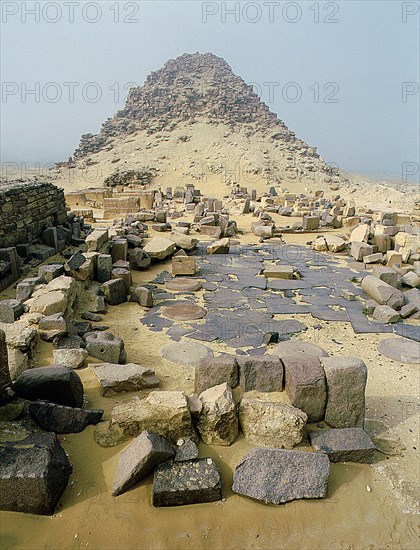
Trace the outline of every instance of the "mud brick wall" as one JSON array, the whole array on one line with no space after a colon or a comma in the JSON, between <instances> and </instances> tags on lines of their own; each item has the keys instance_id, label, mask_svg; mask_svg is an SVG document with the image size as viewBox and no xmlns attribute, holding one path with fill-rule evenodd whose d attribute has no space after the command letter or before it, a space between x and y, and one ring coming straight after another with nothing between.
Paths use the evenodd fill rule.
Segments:
<instances>
[{"instance_id":1,"label":"mud brick wall","mask_svg":"<svg viewBox=\"0 0 420 550\"><path fill-rule=\"evenodd\" d=\"M65 199L63 190L50 183L42 182L29 182L25 183L10 183L0 184L0 248L9 247L19 244L31 242L38 237L47 225L56 225L62 223L67 219Z\"/></svg>"}]
</instances>

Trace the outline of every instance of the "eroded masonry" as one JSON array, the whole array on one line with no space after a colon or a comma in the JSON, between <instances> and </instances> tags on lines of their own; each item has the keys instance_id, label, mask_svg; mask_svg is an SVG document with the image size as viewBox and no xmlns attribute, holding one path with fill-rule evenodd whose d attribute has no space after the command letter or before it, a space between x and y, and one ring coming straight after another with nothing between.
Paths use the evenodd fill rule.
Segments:
<instances>
[{"instance_id":1,"label":"eroded masonry","mask_svg":"<svg viewBox=\"0 0 420 550\"><path fill-rule=\"evenodd\" d=\"M328 354L322 347L298 338L309 329L304 319L348 324L355 334L389 333L400 337L380 340L379 353L410 364L419 360L420 267L418 213L375 212L359 208L335 194L328 198L323 191L301 196L272 188L265 194L234 185L223 200L206 197L193 184L160 190L129 182L67 194L67 207L63 192L49 183L13 183L1 188L1 281L9 296L0 301L0 408L4 435L0 449L0 509L52 515L67 485L72 467L56 434L78 433L94 423L94 439L102 448L128 443L121 453L110 492L117 498L153 472L152 502L155 507L218 501L224 497L221 468L209 455L207 445L232 446L241 434L253 448L235 466L232 491L266 503L279 504L298 498L327 498L330 462L349 461L371 463L379 452L365 428L365 395L369 366L359 357ZM160 351L162 360L189 370L195 390L163 389L160 370L134 361L123 330L116 334L107 324L107 314L120 307L123 316L127 303L136 308L138 326L165 336L167 343ZM132 394L104 414L104 410L87 408L80 369L90 369L104 400ZM306 234L308 245L286 244L289 234ZM48 364L38 364L36 356L41 344L52 358ZM246 216L253 216L247 243L241 225Z\"/></svg>"}]
</instances>

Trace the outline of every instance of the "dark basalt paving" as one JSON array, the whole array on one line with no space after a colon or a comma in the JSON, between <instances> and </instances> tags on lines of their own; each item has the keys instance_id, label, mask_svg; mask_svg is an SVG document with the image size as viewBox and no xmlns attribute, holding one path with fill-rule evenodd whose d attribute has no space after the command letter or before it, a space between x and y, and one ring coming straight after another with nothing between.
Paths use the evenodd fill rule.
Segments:
<instances>
[{"instance_id":1,"label":"dark basalt paving","mask_svg":"<svg viewBox=\"0 0 420 550\"><path fill-rule=\"evenodd\" d=\"M280 340L288 340L292 334L306 330L306 326L292 319L277 319L276 315L311 314L313 318L331 322L337 321L350 323L356 333L395 333L416 342L420 341L420 327L407 324L401 321L392 326L370 321L363 312L364 301L357 299L350 302L339 295L342 289L348 290L357 297L366 298L360 286L352 282L353 278L361 279L367 272L359 270L361 265L346 257L347 266L341 265L336 257L316 252L304 246L279 244L263 244L256 246L233 246L227 255L207 255L205 251L206 243L200 243L195 258L200 269L196 277L202 282L203 292L190 295L183 294L182 302L159 286L175 279L165 270L152 281L156 305L147 312L140 321L154 332L167 329L167 335L177 342L184 337L192 340L205 342L222 341L234 350L244 347L257 348L243 353L258 354L265 351L264 335L269 332L278 332ZM199 306L199 297L203 299L207 315L201 320L180 321L182 325L172 326L172 321L162 317L165 308L186 304ZM261 275L265 261L276 261L293 265L302 278L289 280L267 279Z\"/></svg>"}]
</instances>

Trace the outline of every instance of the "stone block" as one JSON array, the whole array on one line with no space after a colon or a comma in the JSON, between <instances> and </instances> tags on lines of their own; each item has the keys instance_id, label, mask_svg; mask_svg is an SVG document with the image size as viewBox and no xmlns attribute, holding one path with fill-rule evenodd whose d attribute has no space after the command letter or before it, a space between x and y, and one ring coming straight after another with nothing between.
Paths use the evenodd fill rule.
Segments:
<instances>
[{"instance_id":1,"label":"stone block","mask_svg":"<svg viewBox=\"0 0 420 550\"><path fill-rule=\"evenodd\" d=\"M394 287L372 275L368 275L362 279L362 290L381 305L388 305L393 308L400 308L404 303L404 299L402 293Z\"/></svg>"},{"instance_id":2,"label":"stone block","mask_svg":"<svg viewBox=\"0 0 420 550\"><path fill-rule=\"evenodd\" d=\"M172 443L176 443L180 438L197 440L197 436L193 426L186 396L182 391L152 391L145 399L134 399L118 405L112 409L110 423L106 432L95 432L95 439L101 446L112 446L120 443L130 437L136 437L144 430L152 431L166 438Z\"/></svg>"},{"instance_id":3,"label":"stone block","mask_svg":"<svg viewBox=\"0 0 420 550\"><path fill-rule=\"evenodd\" d=\"M327 402L325 416L325 421L331 426L335 428L360 427L364 427L365 411L365 390L367 379L367 368L363 360L356 357L324 357L320 359L325 371L327 386Z\"/></svg>"},{"instance_id":4,"label":"stone block","mask_svg":"<svg viewBox=\"0 0 420 550\"><path fill-rule=\"evenodd\" d=\"M312 432L309 435L311 444L315 451L327 454L331 462L347 462L372 463L375 451L375 446L365 431L361 428L344 428L340 429L334 429Z\"/></svg>"},{"instance_id":5,"label":"stone block","mask_svg":"<svg viewBox=\"0 0 420 550\"><path fill-rule=\"evenodd\" d=\"M23 306L18 300L14 299L9 299L5 300L0 300L0 322L7 323L13 323L23 314L24 310Z\"/></svg>"},{"instance_id":6,"label":"stone block","mask_svg":"<svg viewBox=\"0 0 420 550\"><path fill-rule=\"evenodd\" d=\"M235 357L231 356L223 356L215 358L207 358L200 361L195 367L195 393L200 394L207 389L221 384L226 383L232 388L236 387L239 381L238 376L238 365Z\"/></svg>"},{"instance_id":7,"label":"stone block","mask_svg":"<svg viewBox=\"0 0 420 550\"><path fill-rule=\"evenodd\" d=\"M389 267L383 266L374 266L372 271L372 275L383 281L388 284L397 288L398 280L397 274L395 270Z\"/></svg>"},{"instance_id":8,"label":"stone block","mask_svg":"<svg viewBox=\"0 0 420 550\"><path fill-rule=\"evenodd\" d=\"M51 433L36 432L30 434L18 441L7 442L0 447L0 509L15 512L21 512L40 515L52 515L59 500L67 485L68 479L72 469L68 459L55 434Z\"/></svg>"},{"instance_id":9,"label":"stone block","mask_svg":"<svg viewBox=\"0 0 420 550\"><path fill-rule=\"evenodd\" d=\"M151 260L148 254L141 248L137 247L129 250L129 260L131 268L135 270L143 270L147 268L150 264Z\"/></svg>"},{"instance_id":10,"label":"stone block","mask_svg":"<svg viewBox=\"0 0 420 550\"><path fill-rule=\"evenodd\" d=\"M289 357L282 360L284 366L285 380L285 390L290 400L291 404L306 413L308 417L308 422L316 422L320 421L324 418L327 396L327 392L325 374L320 359L316 357Z\"/></svg>"},{"instance_id":11,"label":"stone block","mask_svg":"<svg viewBox=\"0 0 420 550\"><path fill-rule=\"evenodd\" d=\"M396 323L400 318L399 313L392 308L386 305L379 305L374 309L373 314L373 318L377 321L385 324Z\"/></svg>"},{"instance_id":12,"label":"stone block","mask_svg":"<svg viewBox=\"0 0 420 550\"><path fill-rule=\"evenodd\" d=\"M145 430L136 438L131 443L121 454L119 460L113 484L112 495L115 496L122 494L146 477L152 472L154 468L160 464L169 460L174 457L175 451L166 439L152 432Z\"/></svg>"},{"instance_id":13,"label":"stone block","mask_svg":"<svg viewBox=\"0 0 420 550\"><path fill-rule=\"evenodd\" d=\"M106 302L111 305L117 305L127 301L127 295L126 286L122 278L118 278L107 281L101 285L101 289L104 294Z\"/></svg>"},{"instance_id":14,"label":"stone block","mask_svg":"<svg viewBox=\"0 0 420 550\"><path fill-rule=\"evenodd\" d=\"M138 391L159 386L159 380L152 369L149 369L133 363L129 363L122 365L107 362L99 364L91 364L90 366L101 384L102 392L103 396L113 395L117 393Z\"/></svg>"},{"instance_id":15,"label":"stone block","mask_svg":"<svg viewBox=\"0 0 420 550\"><path fill-rule=\"evenodd\" d=\"M268 449L254 448L240 461L235 470L233 480L233 492L270 504L278 505L295 499L322 498L327 497L328 482L330 467L329 459L325 455L294 450Z\"/></svg>"},{"instance_id":16,"label":"stone block","mask_svg":"<svg viewBox=\"0 0 420 550\"><path fill-rule=\"evenodd\" d=\"M126 239L116 239L112 241L111 255L113 264L114 263L120 260L124 261L127 259L128 249L128 243Z\"/></svg>"},{"instance_id":17,"label":"stone block","mask_svg":"<svg viewBox=\"0 0 420 550\"><path fill-rule=\"evenodd\" d=\"M363 258L364 263L367 264L382 263L384 258L383 254L380 252L372 254L368 255L365 255Z\"/></svg>"},{"instance_id":18,"label":"stone block","mask_svg":"<svg viewBox=\"0 0 420 550\"><path fill-rule=\"evenodd\" d=\"M153 307L153 291L145 287L139 287L131 287L130 294L130 301L139 303L143 307Z\"/></svg>"},{"instance_id":19,"label":"stone block","mask_svg":"<svg viewBox=\"0 0 420 550\"><path fill-rule=\"evenodd\" d=\"M39 267L38 272L38 277L45 279L46 282L49 282L54 279L64 274L64 266L61 264L47 264Z\"/></svg>"},{"instance_id":20,"label":"stone block","mask_svg":"<svg viewBox=\"0 0 420 550\"><path fill-rule=\"evenodd\" d=\"M287 265L265 265L264 270L264 276L267 278L292 279L293 279L294 270L293 266Z\"/></svg>"},{"instance_id":21,"label":"stone block","mask_svg":"<svg viewBox=\"0 0 420 550\"><path fill-rule=\"evenodd\" d=\"M112 279L120 279L123 281L126 295L128 295L129 294L132 282L132 277L131 272L129 269L119 268L114 268L111 273Z\"/></svg>"},{"instance_id":22,"label":"stone block","mask_svg":"<svg viewBox=\"0 0 420 550\"><path fill-rule=\"evenodd\" d=\"M99 254L97 258L97 273L96 277L99 282L103 283L110 280L113 266L112 258L111 255L105 254Z\"/></svg>"},{"instance_id":23,"label":"stone block","mask_svg":"<svg viewBox=\"0 0 420 550\"><path fill-rule=\"evenodd\" d=\"M260 356L239 356L236 358L239 369L239 383L244 392L255 390L265 392L282 391L283 385L283 364L277 356L269 355L262 355Z\"/></svg>"},{"instance_id":24,"label":"stone block","mask_svg":"<svg viewBox=\"0 0 420 550\"><path fill-rule=\"evenodd\" d=\"M103 246L107 243L109 238L108 234L108 230L104 229L96 229L86 237L86 243L88 252L95 251L99 252Z\"/></svg>"},{"instance_id":25,"label":"stone block","mask_svg":"<svg viewBox=\"0 0 420 550\"><path fill-rule=\"evenodd\" d=\"M196 272L196 258L192 256L172 256L172 275L194 275Z\"/></svg>"},{"instance_id":26,"label":"stone block","mask_svg":"<svg viewBox=\"0 0 420 550\"><path fill-rule=\"evenodd\" d=\"M153 491L153 506L157 507L168 506L175 506L199 503L214 502L222 499L222 484L220 474L214 462L211 458L205 458L188 461L178 462L168 462L159 465L156 469L154 474Z\"/></svg>"},{"instance_id":27,"label":"stone block","mask_svg":"<svg viewBox=\"0 0 420 550\"><path fill-rule=\"evenodd\" d=\"M173 254L176 248L176 244L171 240L165 237L155 237L149 242L145 245L144 250L148 255L151 259L162 260L169 256Z\"/></svg>"},{"instance_id":28,"label":"stone block","mask_svg":"<svg viewBox=\"0 0 420 550\"><path fill-rule=\"evenodd\" d=\"M251 398L244 396L241 401L239 408L239 416L240 426L245 437L251 443L260 446L287 448L292 448L302 441L307 420L307 414L286 402L260 400Z\"/></svg>"},{"instance_id":29,"label":"stone block","mask_svg":"<svg viewBox=\"0 0 420 550\"><path fill-rule=\"evenodd\" d=\"M236 406L233 399L231 387L224 383L208 389L201 393L199 397L202 403L202 410L196 425L202 439L207 444L229 446L237 439L238 433L238 419L236 411Z\"/></svg>"},{"instance_id":30,"label":"stone block","mask_svg":"<svg viewBox=\"0 0 420 550\"><path fill-rule=\"evenodd\" d=\"M351 248L350 253L352 257L358 261L363 261L366 256L372 255L374 251L373 246L363 242L353 241L351 244Z\"/></svg>"},{"instance_id":31,"label":"stone block","mask_svg":"<svg viewBox=\"0 0 420 550\"><path fill-rule=\"evenodd\" d=\"M309 215L311 216L304 216L303 219L303 228L305 231L314 230L318 229L320 223L320 219L319 217L314 215Z\"/></svg>"},{"instance_id":32,"label":"stone block","mask_svg":"<svg viewBox=\"0 0 420 550\"><path fill-rule=\"evenodd\" d=\"M89 355L105 362L114 363L122 363L125 359L124 343L122 339L109 332L89 332L84 335L84 338L86 346L86 350L89 354Z\"/></svg>"}]
</instances>

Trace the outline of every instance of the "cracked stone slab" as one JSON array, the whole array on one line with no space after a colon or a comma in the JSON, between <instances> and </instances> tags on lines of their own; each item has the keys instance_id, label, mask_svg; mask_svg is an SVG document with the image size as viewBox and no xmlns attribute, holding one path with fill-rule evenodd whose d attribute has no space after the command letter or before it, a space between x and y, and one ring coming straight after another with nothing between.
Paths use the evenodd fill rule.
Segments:
<instances>
[{"instance_id":1,"label":"cracked stone slab","mask_svg":"<svg viewBox=\"0 0 420 550\"><path fill-rule=\"evenodd\" d=\"M378 342L378 351L387 358L400 362L414 364L420 364L420 347L418 343L406 338L396 337L394 338L387 338Z\"/></svg>"},{"instance_id":2,"label":"cracked stone slab","mask_svg":"<svg viewBox=\"0 0 420 550\"><path fill-rule=\"evenodd\" d=\"M172 343L164 347L161 351L161 356L165 359L173 363L177 363L189 366L194 366L202 360L208 357L213 357L213 351L209 348L201 344L193 342L179 342L177 343Z\"/></svg>"},{"instance_id":3,"label":"cracked stone slab","mask_svg":"<svg viewBox=\"0 0 420 550\"><path fill-rule=\"evenodd\" d=\"M196 320L205 317L207 311L203 308L197 305L193 304L173 304L175 305L165 306L162 309L162 315L170 319L178 321L183 321Z\"/></svg>"}]
</instances>

